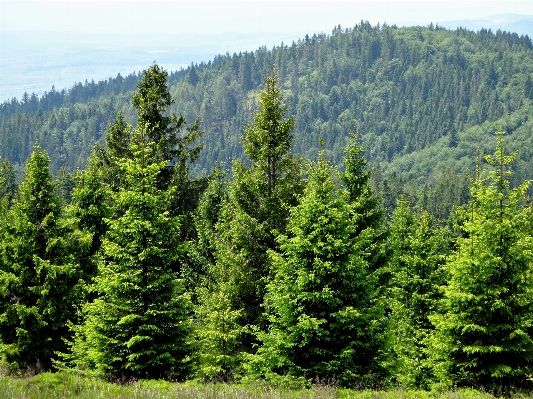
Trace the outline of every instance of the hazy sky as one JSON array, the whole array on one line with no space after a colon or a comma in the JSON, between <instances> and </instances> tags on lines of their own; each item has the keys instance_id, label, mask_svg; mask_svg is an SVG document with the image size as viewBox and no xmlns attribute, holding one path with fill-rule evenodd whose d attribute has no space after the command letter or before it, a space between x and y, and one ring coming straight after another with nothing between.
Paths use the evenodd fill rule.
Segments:
<instances>
[{"instance_id":1,"label":"hazy sky","mask_svg":"<svg viewBox=\"0 0 533 399\"><path fill-rule=\"evenodd\" d=\"M514 0L497 1L461 0L433 1L429 0L409 1L398 0L374 1L231 1L57 1L0 0L1 30L22 30L31 29L86 33L150 33L163 34L184 33L206 33L241 32L246 33L307 31L312 32L328 32L339 23L344 27L351 27L361 20L367 20L374 24L378 22L386 23L418 22L422 24L450 20L478 18L501 13L533 14L533 0Z\"/></svg>"},{"instance_id":2,"label":"hazy sky","mask_svg":"<svg viewBox=\"0 0 533 399\"><path fill-rule=\"evenodd\" d=\"M265 44L269 48L282 42L289 44L307 34L330 33L335 26L352 27L362 20L377 23L402 26L427 25L431 22L454 29L453 22L448 26L445 21L476 19L503 13L533 15L533 0L482 1L478 0L416 1L395 0L309 1L200 1L92 1L0 0L0 101L21 96L25 92L40 94L54 86L59 89L71 87L74 83L92 79L96 81L141 70L155 60L170 71L185 67L192 62L208 61L216 55L248 50L252 51Z\"/></svg>"}]
</instances>

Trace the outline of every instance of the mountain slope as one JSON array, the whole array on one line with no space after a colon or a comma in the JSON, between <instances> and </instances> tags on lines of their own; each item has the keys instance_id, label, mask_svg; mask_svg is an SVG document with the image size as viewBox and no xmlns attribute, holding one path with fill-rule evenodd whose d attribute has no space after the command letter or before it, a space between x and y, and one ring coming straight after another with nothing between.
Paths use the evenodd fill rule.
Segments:
<instances>
[{"instance_id":1,"label":"mountain slope","mask_svg":"<svg viewBox=\"0 0 533 399\"><path fill-rule=\"evenodd\" d=\"M357 120L369 161L372 165L380 164L385 175L395 171L420 180L444 165L460 170L462 156L471 159L469 140L474 136L478 146L503 123L510 133L519 129L530 133L529 117L533 98L533 46L529 37L503 32L455 30L431 27L398 28L394 26L375 26L363 22L350 29L335 28L332 33L308 36L289 45L282 44L270 50L263 47L255 51L215 57L213 61L194 66L173 75L171 93L176 100L172 110L184 114L190 123L198 116L205 131L205 147L199 160L193 167L194 173L208 172L218 160L227 165L231 158L242 158L240 139L245 123L251 120L262 76L274 65L280 77L291 112L296 115L294 150L310 158L316 157L320 137L325 142L324 147L335 161L340 162L347 135ZM54 173L63 165L71 170L82 165L95 141L102 140L105 130L120 109L131 123L135 120L127 92L91 98L83 103L70 103L51 110L11 114L0 125L0 155L21 166L36 140L50 153ZM435 162L431 151L454 158ZM486 135L474 135L479 128ZM511 141L519 135L511 134Z\"/></svg>"}]
</instances>

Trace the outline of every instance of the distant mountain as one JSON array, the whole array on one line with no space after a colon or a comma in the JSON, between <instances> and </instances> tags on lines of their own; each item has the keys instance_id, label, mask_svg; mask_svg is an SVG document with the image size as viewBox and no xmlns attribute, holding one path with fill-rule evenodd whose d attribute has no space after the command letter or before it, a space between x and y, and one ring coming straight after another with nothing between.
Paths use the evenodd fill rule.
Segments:
<instances>
[{"instance_id":1,"label":"distant mountain","mask_svg":"<svg viewBox=\"0 0 533 399\"><path fill-rule=\"evenodd\" d=\"M503 14L498 14L476 19L464 20L451 20L439 22L439 26L452 29L459 27L463 27L474 31L478 31L482 29L491 29L494 33L498 30L516 33L520 35L527 35L531 38L533 38L533 15L524 15L508 13Z\"/></svg>"},{"instance_id":2,"label":"distant mountain","mask_svg":"<svg viewBox=\"0 0 533 399\"><path fill-rule=\"evenodd\" d=\"M208 172L219 162L228 166L233 158L244 159L240 138L257 105L257 95L262 86L262 78L274 64L289 106L289 113L296 116L294 150L310 160L317 157L320 141L331 160L341 164L347 136L357 123L368 160L382 178L412 184L413 189L435 184L436 175L473 172L477 147L486 153L494 148L494 131L503 130L508 133L506 148L520 151L514 177L518 180L533 179L533 44L529 38L512 33L483 30L476 33L465 28L450 30L436 26L403 28L385 25L377 27L364 22L348 29L335 28L331 33L308 36L270 49L264 46L255 50L216 56L212 59L171 74L169 79L171 96L176 100L171 110L183 114L190 123L199 117L204 131L204 149L191 171L197 175ZM130 103L136 74L103 82L76 85L64 91L51 93L40 100L30 98L22 103L12 102L0 109L0 156L7 158L18 167L22 167L36 141L51 155L53 174L63 166L70 170L83 167L94 143L103 140L107 128L121 110L128 122L134 123L136 118ZM393 184L387 184L382 191L392 191Z\"/></svg>"}]
</instances>

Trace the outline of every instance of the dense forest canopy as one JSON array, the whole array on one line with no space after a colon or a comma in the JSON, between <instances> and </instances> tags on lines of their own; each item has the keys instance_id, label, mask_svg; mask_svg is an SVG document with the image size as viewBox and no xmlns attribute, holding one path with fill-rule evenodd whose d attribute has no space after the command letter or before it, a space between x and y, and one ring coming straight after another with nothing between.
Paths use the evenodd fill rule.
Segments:
<instances>
[{"instance_id":1,"label":"dense forest canopy","mask_svg":"<svg viewBox=\"0 0 533 399\"><path fill-rule=\"evenodd\" d=\"M175 101L170 111L184 114L187 120L200 119L205 145L199 160L193 167L193 173L209 172L218 161L228 166L231 158L244 159L239 137L257 106L257 94L269 67L275 65L292 115L296 116L294 150L316 160L319 138L324 140L325 148L336 163L340 164L347 134L357 119L368 160L372 166L379 165L384 176L396 172L405 180L415 179L419 185L448 167L458 172L472 171L472 156L478 146L486 150L487 135L501 129L513 134L508 143L514 148L528 148L531 102L533 98L533 47L530 38L507 32L484 30L476 33L465 29L450 31L437 26L404 28L362 22L351 29L336 27L331 33L307 36L292 43L238 54L217 56L214 60L169 75L170 92ZM22 166L37 140L51 156L54 176L63 165L70 171L83 165L94 143L100 141L118 111L122 110L128 123L135 123L135 110L129 105L130 93L140 76L134 74L98 83L77 84L68 90L51 91L40 98L26 96L20 101L5 102L0 108L0 156L9 159L18 169ZM524 150L516 166L517 180L527 177L531 158Z\"/></svg>"}]
</instances>

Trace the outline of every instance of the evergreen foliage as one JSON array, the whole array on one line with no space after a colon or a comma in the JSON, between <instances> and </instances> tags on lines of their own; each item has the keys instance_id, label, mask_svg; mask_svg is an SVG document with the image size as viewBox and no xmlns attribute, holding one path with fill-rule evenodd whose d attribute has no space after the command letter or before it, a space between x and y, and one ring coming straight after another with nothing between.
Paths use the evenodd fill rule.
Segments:
<instances>
[{"instance_id":1,"label":"evergreen foliage","mask_svg":"<svg viewBox=\"0 0 533 399\"><path fill-rule=\"evenodd\" d=\"M162 378L182 380L194 376L204 381L226 381L260 377L276 383L334 382L346 386L391 382L411 387L430 387L432 383L495 388L525 385L532 366L532 211L528 195L531 166L532 49L530 38L500 32L376 26L363 22L350 29L335 28L331 35L313 35L290 45L225 56L170 75L155 63L119 89L117 80L98 90L90 83L67 92L52 91L39 100L34 96L0 106L0 361L15 369L66 366L87 370L112 379ZM479 169L469 188L464 172L472 165L470 153L496 124L511 132L509 148L522 148L520 156L504 152L502 132L494 155L484 157L493 170L486 176ZM293 148L318 161L305 171ZM137 89L129 106L126 92L134 79ZM15 176L31 152L17 190ZM457 235L452 239L444 223L456 223ZM32 144L37 137L53 158ZM230 177L222 171L232 157ZM109 90L120 94L107 98L99 95ZM357 117L356 131L346 135ZM87 165L83 171L72 172L77 165ZM105 145L95 144L106 132ZM392 218L385 229L385 216Z\"/></svg>"},{"instance_id":2,"label":"evergreen foliage","mask_svg":"<svg viewBox=\"0 0 533 399\"><path fill-rule=\"evenodd\" d=\"M189 300L184 291L182 282L176 278L171 266L185 250L184 246L178 243L179 227L178 219L169 215L170 192L157 187L158 176L168 163L154 160L154 144L149 137L145 126L139 126L133 131L131 147L134 159L124 158L116 160L127 184L111 194L113 202L121 214L105 220L109 229L103 240L100 252L99 273L94 283L98 298L84 306L85 318L84 324L76 329L77 337L73 344L74 363L79 367L94 368L98 373L108 376L120 376L182 379L187 377L190 369L188 358L190 354L191 324L189 320L191 309Z\"/></svg>"},{"instance_id":3,"label":"evergreen foliage","mask_svg":"<svg viewBox=\"0 0 533 399\"><path fill-rule=\"evenodd\" d=\"M11 164L7 159L0 158L0 200L5 199L9 202L13 199L16 190L15 179L15 170Z\"/></svg>"},{"instance_id":4,"label":"evergreen foliage","mask_svg":"<svg viewBox=\"0 0 533 399\"><path fill-rule=\"evenodd\" d=\"M243 355L241 341L247 329L239 324L242 310L233 310L231 301L228 294L229 290L222 283L216 286L209 284L205 287L197 287L199 304L196 308L196 312L198 327L198 359L197 376L204 381L219 382L231 382L239 375Z\"/></svg>"},{"instance_id":5,"label":"evergreen foliage","mask_svg":"<svg viewBox=\"0 0 533 399\"><path fill-rule=\"evenodd\" d=\"M442 170L449 168L459 178L472 167L472 155L478 145L488 152L486 134L498 128L514 133L507 142L514 149L530 147L531 87L533 46L529 37L507 32L448 30L441 27L419 27L373 26L363 21L350 28L334 30L331 34L317 34L269 49L262 47L255 51L216 56L214 60L169 74L168 89L175 101L167 110L183 115L189 122L200 118L206 146L191 169L193 178L210 171L219 160L228 168L232 159L246 159L239 137L253 118L254 99L270 66L276 64L282 90L289 103L289 113L298 116L295 120L294 150L316 160L318 138L322 137L334 163L341 165L346 135L356 118L365 134L360 137L371 166L381 165L384 179L395 173L408 184L412 179L418 188L426 186L431 193ZM131 91L141 79L140 74L129 80L123 91L114 89L122 86L118 79L108 82L111 96L92 96L87 93L106 93L105 83L78 85L72 89L72 101L56 102L62 92L48 93L39 105L31 98L22 107L8 105L13 112L0 110L0 154L19 170L30 153L37 138L52 158L51 171L55 175L63 165L70 171L84 164L94 143L103 141L103 135L121 110L126 122L135 124L138 112L129 103ZM520 151L514 183L530 178L532 156ZM390 200L391 210L396 204L397 196Z\"/></svg>"},{"instance_id":6,"label":"evergreen foliage","mask_svg":"<svg viewBox=\"0 0 533 399\"><path fill-rule=\"evenodd\" d=\"M270 275L267 251L276 247L273 230L284 231L287 222L288 208L296 203L296 194L300 192L302 184L299 158L291 154L293 117L284 119L287 110L277 76L273 73L264 78L264 90L259 94L258 109L251 124L246 127L243 143L246 153L252 162L250 167L239 161L235 160L232 165L233 179L229 187L229 198L222 206L221 215L216 226L217 238L215 257L217 262L218 276L231 290L230 296L234 310L243 309L241 324L258 325L262 311L261 307L266 285Z\"/></svg>"},{"instance_id":7,"label":"evergreen foliage","mask_svg":"<svg viewBox=\"0 0 533 399\"><path fill-rule=\"evenodd\" d=\"M15 171L8 159L0 158L0 200L4 199L9 202L13 199L16 189L15 179L16 175Z\"/></svg>"},{"instance_id":8,"label":"evergreen foliage","mask_svg":"<svg viewBox=\"0 0 533 399\"><path fill-rule=\"evenodd\" d=\"M266 309L270 325L268 332L258 334L262 345L249 367L252 372L270 379L285 375L309 379L334 379L342 385L351 386L357 381L373 379L381 371L377 361L378 354L382 347L382 335L380 319L384 316L380 306L376 304L374 295L376 289L370 266L364 253L372 244L375 232L369 227L358 230L362 217L350 201L348 191L339 189L334 180L334 170L327 161L321 159L310 171L306 187L298 205L292 208L286 233L277 235L279 250L268 252L273 264L274 277L267 286Z\"/></svg>"},{"instance_id":9,"label":"evergreen foliage","mask_svg":"<svg viewBox=\"0 0 533 399\"><path fill-rule=\"evenodd\" d=\"M198 207L193 217L196 235L195 239L189 242L187 259L188 263L184 265L181 272L186 282L186 286L190 291L194 291L195 287L202 286L203 278L213 282L215 277L215 269L216 225L219 219L222 205L228 198L228 183L226 179L226 173L220 169L216 169L209 178L209 182L199 202Z\"/></svg>"},{"instance_id":10,"label":"evergreen foliage","mask_svg":"<svg viewBox=\"0 0 533 399\"><path fill-rule=\"evenodd\" d=\"M382 280L386 275L382 272L388 256L385 243L386 237L386 231L384 227L384 211L381 205L382 200L375 192L370 183L373 170L368 168L368 163L364 155L364 149L360 143L360 136L356 125L354 131L350 134L347 145L345 149L345 156L343 160L345 170L340 174L340 178L349 195L348 199L358 217L355 234L359 234L365 230L372 231L373 239L367 248L362 252L366 257L370 270L376 272Z\"/></svg>"},{"instance_id":11,"label":"evergreen foliage","mask_svg":"<svg viewBox=\"0 0 533 399\"><path fill-rule=\"evenodd\" d=\"M503 133L498 132L498 143L494 155L488 155L484 158L493 168L486 178L479 172L472 182L470 203L458 211L460 216L462 237L457 240L458 249L446 265L446 271L451 278L445 287L441 313L429 317L436 330L431 339L430 356L435 365L435 372L439 381L451 381L456 385L493 386L521 385L531 366L533 353L531 321L532 307L531 295L532 283L532 265L531 206L522 207L529 181L524 182L516 188L511 188L508 180L509 166L516 157L516 153L505 154Z\"/></svg>"},{"instance_id":12,"label":"evergreen foliage","mask_svg":"<svg viewBox=\"0 0 533 399\"><path fill-rule=\"evenodd\" d=\"M451 238L447 230L436 225L434 218L425 211L417 216L412 212L406 199L401 197L391 219L389 241L391 257L388 264L390 274L389 289L387 296L387 302L389 309L390 349L392 356L390 369L393 379L407 387L428 387L433 380L431 362L427 356L427 338L434 328L428 317L438 310L438 305L442 295L440 288L447 280L443 266L451 250Z\"/></svg>"},{"instance_id":13,"label":"evergreen foliage","mask_svg":"<svg viewBox=\"0 0 533 399\"><path fill-rule=\"evenodd\" d=\"M76 219L62 213L59 199L55 192L49 169L50 161L45 151L36 146L26 165L26 170L18 189L18 194L2 225L0 255L0 294L2 299L0 303L0 357L14 368L34 367L38 364L45 369L50 369L56 351L65 350L64 339L70 335L67 323L76 320L76 309L83 300L83 289L86 272L79 264L79 259L87 251L90 244L90 236L77 231Z\"/></svg>"}]
</instances>

